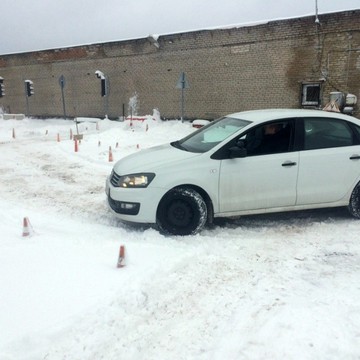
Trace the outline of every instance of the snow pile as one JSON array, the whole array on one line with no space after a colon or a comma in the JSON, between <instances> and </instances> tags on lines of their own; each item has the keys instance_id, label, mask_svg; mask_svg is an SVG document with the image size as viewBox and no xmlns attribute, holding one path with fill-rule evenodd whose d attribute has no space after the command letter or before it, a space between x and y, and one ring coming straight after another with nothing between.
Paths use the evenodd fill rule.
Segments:
<instances>
[{"instance_id":1,"label":"snow pile","mask_svg":"<svg viewBox=\"0 0 360 360\"><path fill-rule=\"evenodd\" d=\"M115 160L141 149L180 138L194 131L190 123L153 121L131 128L127 122L100 121L78 123L79 131L83 136L78 152L74 152L74 141L70 139L70 132L76 133L74 121L26 119L21 121L0 119L0 305L0 360L126 359L355 359L360 357L359 339L360 335L360 244L358 238L360 222L353 219L342 209L267 215L219 221L211 228L189 237L164 237L152 228L119 223L109 211L105 200L104 183L114 163L109 162L108 151L111 145ZM29 217L33 230L32 236L22 237L23 217ZM121 244L126 248L126 267L116 267Z\"/></svg>"}]
</instances>

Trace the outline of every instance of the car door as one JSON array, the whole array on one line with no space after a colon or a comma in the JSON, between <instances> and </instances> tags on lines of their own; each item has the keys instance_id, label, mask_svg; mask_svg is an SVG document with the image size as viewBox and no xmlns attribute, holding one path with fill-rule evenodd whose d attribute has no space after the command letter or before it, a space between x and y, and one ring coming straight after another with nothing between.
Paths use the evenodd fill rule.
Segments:
<instances>
[{"instance_id":1,"label":"car door","mask_svg":"<svg viewBox=\"0 0 360 360\"><path fill-rule=\"evenodd\" d=\"M265 126L276 125L275 122L262 125L252 129L238 140L244 141L247 151L247 156L240 158L226 158L221 160L220 174L219 179L219 201L220 213L235 214L238 212L265 209L286 207L295 205L296 199L296 189L299 157L299 153L292 150L293 146L294 120L290 119L285 121L277 122L277 125L281 125L285 131L282 138L278 137L270 141L265 142Z\"/></svg>"},{"instance_id":2,"label":"car door","mask_svg":"<svg viewBox=\"0 0 360 360\"><path fill-rule=\"evenodd\" d=\"M304 120L304 150L300 152L300 162L297 195L297 205L317 204L321 204L341 201L351 188L352 189L359 177L360 173L360 145L349 123L345 121L331 118L308 118Z\"/></svg>"}]
</instances>

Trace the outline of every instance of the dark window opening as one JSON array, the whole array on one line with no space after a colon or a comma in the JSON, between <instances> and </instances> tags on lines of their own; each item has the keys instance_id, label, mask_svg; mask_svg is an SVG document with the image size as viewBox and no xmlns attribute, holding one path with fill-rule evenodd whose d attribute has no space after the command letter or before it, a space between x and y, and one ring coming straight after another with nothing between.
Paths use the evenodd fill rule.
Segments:
<instances>
[{"instance_id":1,"label":"dark window opening","mask_svg":"<svg viewBox=\"0 0 360 360\"><path fill-rule=\"evenodd\" d=\"M315 83L311 84L303 84L302 87L302 106L319 106L320 104L320 84L318 83Z\"/></svg>"}]
</instances>

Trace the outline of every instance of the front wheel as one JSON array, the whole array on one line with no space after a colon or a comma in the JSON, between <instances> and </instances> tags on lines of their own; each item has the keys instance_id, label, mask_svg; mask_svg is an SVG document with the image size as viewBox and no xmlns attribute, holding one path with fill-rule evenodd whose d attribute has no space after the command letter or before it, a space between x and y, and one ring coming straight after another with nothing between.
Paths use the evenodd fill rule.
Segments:
<instances>
[{"instance_id":1,"label":"front wheel","mask_svg":"<svg viewBox=\"0 0 360 360\"><path fill-rule=\"evenodd\" d=\"M348 207L348 209L351 215L355 217L360 219L360 181L355 187L351 195Z\"/></svg>"},{"instance_id":2,"label":"front wheel","mask_svg":"<svg viewBox=\"0 0 360 360\"><path fill-rule=\"evenodd\" d=\"M168 234L179 235L190 235L198 233L205 225L207 218L207 206L202 196L196 191L190 188L176 188L167 193L161 201L157 211L157 224L161 232Z\"/></svg>"}]
</instances>

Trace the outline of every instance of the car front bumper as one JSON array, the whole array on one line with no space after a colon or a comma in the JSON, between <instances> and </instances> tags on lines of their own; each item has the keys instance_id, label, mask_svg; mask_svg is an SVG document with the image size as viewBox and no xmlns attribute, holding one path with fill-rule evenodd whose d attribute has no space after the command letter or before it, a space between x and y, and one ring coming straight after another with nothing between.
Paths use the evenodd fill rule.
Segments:
<instances>
[{"instance_id":1,"label":"car front bumper","mask_svg":"<svg viewBox=\"0 0 360 360\"><path fill-rule=\"evenodd\" d=\"M105 190L107 197L108 205L117 218L125 221L141 223L156 223L156 214L158 205L161 199L166 192L165 189L151 187L143 188L124 188L114 187L110 182L109 176L106 180Z\"/></svg>"}]
</instances>

